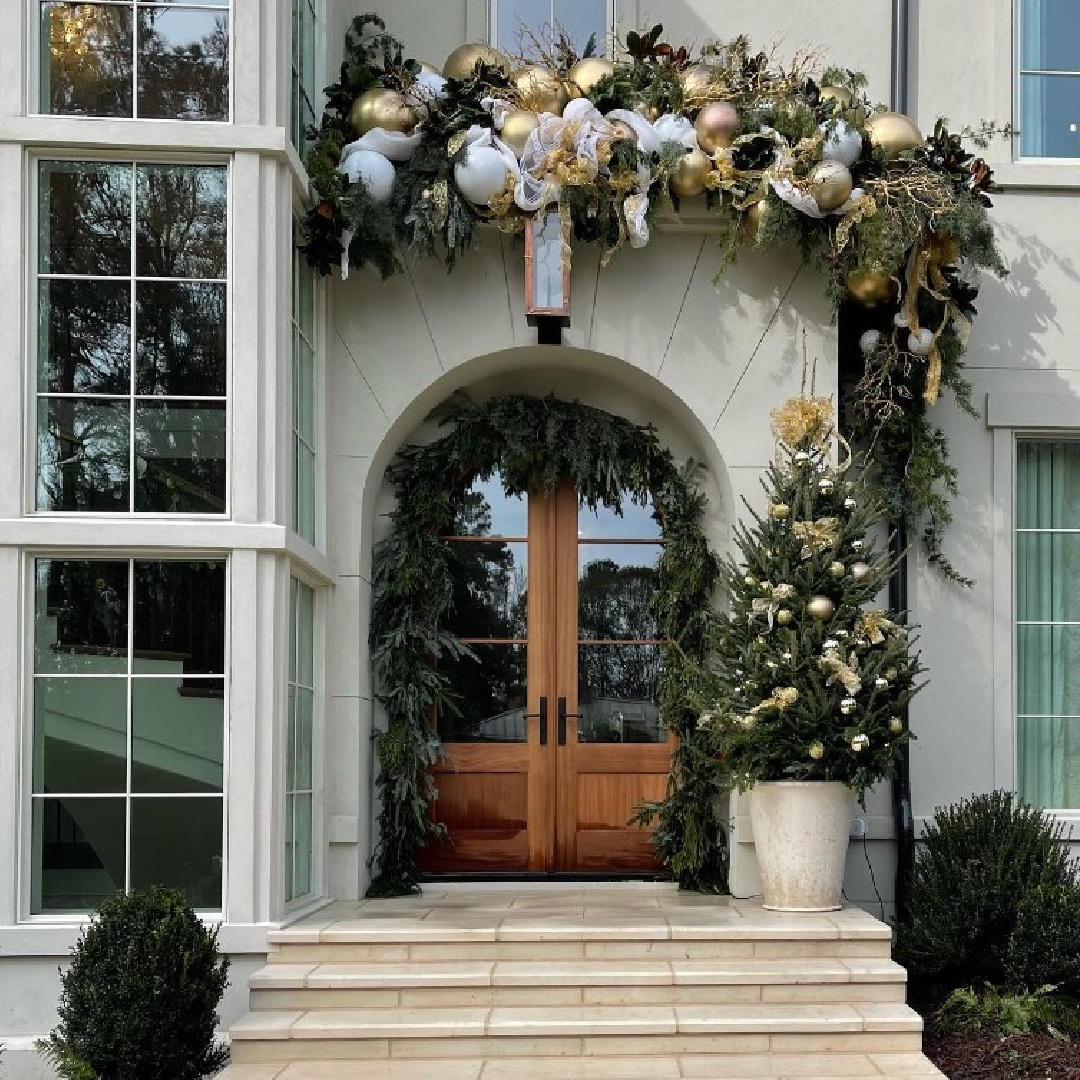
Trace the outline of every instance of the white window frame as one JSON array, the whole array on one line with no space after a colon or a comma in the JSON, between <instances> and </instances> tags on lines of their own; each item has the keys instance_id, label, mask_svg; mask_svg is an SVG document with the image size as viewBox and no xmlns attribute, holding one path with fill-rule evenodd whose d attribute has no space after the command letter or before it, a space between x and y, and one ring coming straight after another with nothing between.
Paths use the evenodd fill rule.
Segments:
<instances>
[{"instance_id":1,"label":"white window frame","mask_svg":"<svg viewBox=\"0 0 1080 1080\"><path fill-rule=\"evenodd\" d=\"M204 10L226 11L229 19L228 94L227 116L221 120L138 117L138 35L133 33L132 47L133 51L132 92L133 115L124 117L95 117L49 112L44 109L41 81L41 8L44 0L27 0L27 36L29 45L26 68L27 85L26 90L27 114L33 116L66 117L81 119L102 119L121 122L184 124L200 123L223 125L233 123L235 99L236 65L236 16L234 0L214 0L214 6L204 4L196 5ZM185 0L180 0L178 5L161 3L156 0L85 0L114 7L165 6L182 6Z\"/></svg>"},{"instance_id":2,"label":"white window frame","mask_svg":"<svg viewBox=\"0 0 1080 1080\"><path fill-rule=\"evenodd\" d=\"M235 252L232 161L223 155L150 153L118 154L106 151L75 152L42 148L27 156L27 256L25 268L24 353L26 357L24 419L23 507L26 514L41 518L73 520L143 520L226 521L232 519L234 473L233 312L235 285L234 262ZM130 165L133 170L140 165L212 166L224 168L226 177L226 265L225 269L226 301L225 317L226 373L224 398L212 398L225 403L225 507L221 513L148 511L133 510L135 476L131 476L128 509L110 511L72 511L37 509L38 370L40 337L38 319L40 164L46 161L63 161ZM132 200L132 272L134 276L135 215L138 208ZM130 344L133 373L137 342L133 331ZM134 332L135 306L129 314ZM133 434L129 430L129 452ZM133 408L129 423L134 424Z\"/></svg>"},{"instance_id":3,"label":"white window frame","mask_svg":"<svg viewBox=\"0 0 1080 1080\"><path fill-rule=\"evenodd\" d=\"M606 0L606 25L603 39L597 41L605 55L609 54L616 27L617 13L617 0ZM490 0L489 9L489 42L496 48L499 40L499 8L500 0ZM553 0L549 0L552 12L554 7ZM575 43L578 46L584 46L585 42Z\"/></svg>"},{"instance_id":4,"label":"white window frame","mask_svg":"<svg viewBox=\"0 0 1080 1080\"><path fill-rule=\"evenodd\" d=\"M293 646L289 608L292 578L313 591L312 618L313 665L312 740L312 795L311 884L309 893L286 901L284 843L280 844L277 856L281 861L281 892L278 898L284 915L292 915L316 904L325 893L325 845L326 841L325 760L325 738L327 701L326 688L326 672L328 595L325 583L311 573L301 564L293 560L288 567L288 600L286 606L286 637L289 651ZM287 757L289 673L287 663L284 670L285 704L282 722L282 743L286 750L281 754L280 785L282 796L279 805L282 838L285 838L285 796L288 790Z\"/></svg>"},{"instance_id":5,"label":"white window frame","mask_svg":"<svg viewBox=\"0 0 1080 1080\"><path fill-rule=\"evenodd\" d=\"M313 68L311 78L313 89L311 104L314 114L314 124L319 125L321 108L324 104L322 97L322 89L326 82L326 35L327 31L326 0L298 0L304 4L309 4L314 8L313 39ZM297 88L303 89L301 74L293 65L295 24L290 15L290 24L288 66L290 78L289 105L289 139L297 154L303 157L304 151L302 132L294 129L298 119Z\"/></svg>"},{"instance_id":6,"label":"white window frame","mask_svg":"<svg viewBox=\"0 0 1080 1080\"><path fill-rule=\"evenodd\" d=\"M1080 399L1069 395L1018 393L990 393L987 397L987 425L992 433L993 474L992 522L993 550L992 610L993 614L993 787L1017 791L1018 729L1017 725L1016 574L1015 530L1017 497L1017 443L1024 440L1080 440ZM1080 834L1080 807L1074 808L1046 808L1048 814Z\"/></svg>"},{"instance_id":7,"label":"white window frame","mask_svg":"<svg viewBox=\"0 0 1080 1080\"><path fill-rule=\"evenodd\" d=\"M127 561L129 566L129 590L134 561L211 561L224 563L224 625L223 774L221 795L187 795L183 798L221 798L222 810L222 892L220 909L197 912L200 919L207 924L227 923L230 891L229 818L231 755L232 629L232 567L230 554L212 550L173 552L149 550L40 547L23 551L21 616L22 636L21 658L22 688L19 699L22 739L19 776L20 852L18 863L19 923L46 925L67 925L86 922L92 912L32 913L32 893L34 868L33 819L34 694L36 679L34 670L36 593L35 568L38 559L110 561ZM123 794L125 805L125 842L126 878L130 884L131 746L131 721L129 708L127 735L128 790ZM126 683L131 681L133 609L129 592L128 645L128 671L124 676ZM86 797L118 798L117 793L103 793Z\"/></svg>"}]
</instances>

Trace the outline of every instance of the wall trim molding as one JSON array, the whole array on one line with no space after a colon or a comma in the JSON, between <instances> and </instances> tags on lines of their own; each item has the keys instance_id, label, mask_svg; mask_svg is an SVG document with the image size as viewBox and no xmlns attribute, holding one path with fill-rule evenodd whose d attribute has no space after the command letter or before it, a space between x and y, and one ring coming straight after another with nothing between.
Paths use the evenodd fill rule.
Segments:
<instances>
[{"instance_id":1,"label":"wall trim molding","mask_svg":"<svg viewBox=\"0 0 1080 1080\"><path fill-rule=\"evenodd\" d=\"M986 424L988 428L1045 429L1059 429L1080 428L1080 398L1062 394L1011 393L992 392L987 394L986 411Z\"/></svg>"}]
</instances>

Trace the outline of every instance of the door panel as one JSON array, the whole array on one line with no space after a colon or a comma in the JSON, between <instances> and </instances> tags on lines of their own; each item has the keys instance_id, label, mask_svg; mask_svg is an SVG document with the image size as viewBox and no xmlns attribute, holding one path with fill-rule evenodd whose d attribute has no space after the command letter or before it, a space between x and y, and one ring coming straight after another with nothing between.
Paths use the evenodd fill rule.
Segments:
<instances>
[{"instance_id":1,"label":"door panel","mask_svg":"<svg viewBox=\"0 0 1080 1080\"><path fill-rule=\"evenodd\" d=\"M505 500L498 477L470 489L462 516L446 539L455 571L455 606L448 625L478 656L447 665L461 711L437 717L447 759L434 769L439 796L431 812L448 827L448 840L431 844L421 855L421 867L430 872L658 871L650 832L626 824L637 804L664 797L672 740L660 721L656 693L663 651L650 605L660 552L659 528L647 508L630 507L622 518L603 508L580 511L574 487L566 483L553 497Z\"/></svg>"}]
</instances>

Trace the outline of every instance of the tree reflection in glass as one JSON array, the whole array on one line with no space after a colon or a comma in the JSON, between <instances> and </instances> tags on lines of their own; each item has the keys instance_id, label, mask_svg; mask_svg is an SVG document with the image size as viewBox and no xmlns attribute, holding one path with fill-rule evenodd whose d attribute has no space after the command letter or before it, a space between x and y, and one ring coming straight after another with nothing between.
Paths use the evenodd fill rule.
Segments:
<instances>
[{"instance_id":1,"label":"tree reflection in glass","mask_svg":"<svg viewBox=\"0 0 1080 1080\"><path fill-rule=\"evenodd\" d=\"M223 121L229 117L229 14L227 4L216 2L159 0L153 3L79 3L44 0L41 5L41 108L46 112L80 115Z\"/></svg>"}]
</instances>

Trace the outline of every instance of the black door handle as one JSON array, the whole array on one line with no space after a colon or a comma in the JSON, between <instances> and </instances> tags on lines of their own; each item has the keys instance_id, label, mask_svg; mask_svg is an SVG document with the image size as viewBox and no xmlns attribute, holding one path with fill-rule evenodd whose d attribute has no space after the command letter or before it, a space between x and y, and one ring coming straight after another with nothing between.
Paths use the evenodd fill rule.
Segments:
<instances>
[{"instance_id":1,"label":"black door handle","mask_svg":"<svg viewBox=\"0 0 1080 1080\"><path fill-rule=\"evenodd\" d=\"M567 713L567 705L565 697L559 697L558 702L558 746L566 746L566 722L569 715L581 719L581 713L575 713L571 714Z\"/></svg>"},{"instance_id":2,"label":"black door handle","mask_svg":"<svg viewBox=\"0 0 1080 1080\"><path fill-rule=\"evenodd\" d=\"M547 700L546 696L541 696L539 700L539 711L534 714L525 714L524 719L539 718L539 743L542 747L547 744L548 726L548 715Z\"/></svg>"}]
</instances>

